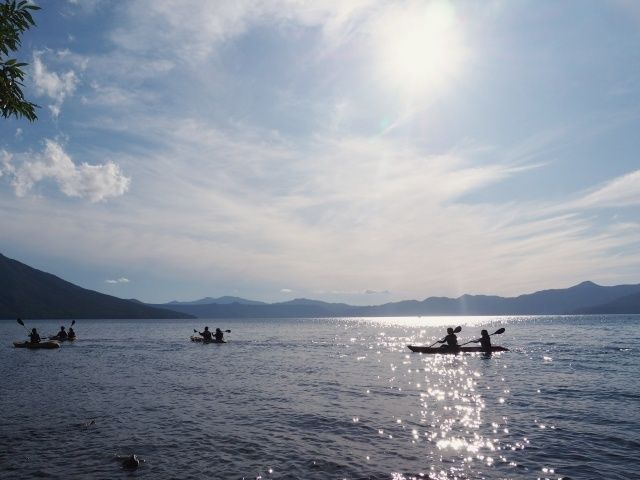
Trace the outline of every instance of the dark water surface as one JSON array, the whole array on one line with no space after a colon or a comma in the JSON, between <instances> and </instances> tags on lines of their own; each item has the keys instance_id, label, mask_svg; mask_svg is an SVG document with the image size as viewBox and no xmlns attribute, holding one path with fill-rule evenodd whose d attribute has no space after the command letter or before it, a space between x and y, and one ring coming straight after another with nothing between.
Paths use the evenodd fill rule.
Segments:
<instances>
[{"instance_id":1,"label":"dark water surface","mask_svg":"<svg viewBox=\"0 0 640 480\"><path fill-rule=\"evenodd\" d=\"M75 328L80 340L52 351L13 349L11 341L25 337L25 331L13 321L0 321L0 478L283 479L500 479L505 478L640 479L640 316L602 317L499 317L297 320L78 321ZM428 344L443 334L443 326L464 325L460 340L477 337L480 329L506 327L506 333L493 340L513 351L492 355L429 356L409 353L405 344ZM226 345L205 345L189 342L190 331L205 324L233 330ZM147 461L135 472L123 471L115 456L134 452ZM45 333L55 333L61 322L26 321ZM96 425L81 426L93 418Z\"/></svg>"}]
</instances>

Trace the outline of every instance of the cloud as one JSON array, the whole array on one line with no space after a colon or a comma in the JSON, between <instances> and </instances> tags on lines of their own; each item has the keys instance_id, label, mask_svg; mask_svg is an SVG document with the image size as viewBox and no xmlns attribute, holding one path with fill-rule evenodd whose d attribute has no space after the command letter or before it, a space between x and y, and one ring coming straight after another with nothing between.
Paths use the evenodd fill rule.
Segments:
<instances>
[{"instance_id":1,"label":"cloud","mask_svg":"<svg viewBox=\"0 0 640 480\"><path fill-rule=\"evenodd\" d=\"M63 74L59 74L48 70L41 59L42 52L34 52L33 61L33 79L35 83L36 91L38 95L44 95L52 99L53 103L49 107L54 117L58 117L60 113L62 104L67 96L71 96L75 91L79 80L75 72L70 70Z\"/></svg>"},{"instance_id":2,"label":"cloud","mask_svg":"<svg viewBox=\"0 0 640 480\"><path fill-rule=\"evenodd\" d=\"M188 62L198 62L213 52L223 43L244 33L251 25L270 21L282 27L294 24L321 28L327 37L338 38L345 35L353 25L355 19L364 16L375 2L368 0L345 1L341 0L328 0L321 2L300 2L296 0L280 0L268 2L255 2L251 0L240 0L232 2L198 2L194 0L182 1L178 4L173 0L144 0L127 4L126 14L122 26L113 32L112 39L119 47L140 53L152 51L155 56L159 51L171 55L179 55Z\"/></svg>"},{"instance_id":3,"label":"cloud","mask_svg":"<svg viewBox=\"0 0 640 480\"><path fill-rule=\"evenodd\" d=\"M12 163L13 155L5 150L1 150L0 153L0 178L4 175L13 175L15 172L15 168Z\"/></svg>"},{"instance_id":4,"label":"cloud","mask_svg":"<svg viewBox=\"0 0 640 480\"><path fill-rule=\"evenodd\" d=\"M382 294L386 295L390 294L390 291L388 290L379 291L367 289L363 292L368 295L377 294Z\"/></svg>"},{"instance_id":5,"label":"cloud","mask_svg":"<svg viewBox=\"0 0 640 480\"><path fill-rule=\"evenodd\" d=\"M115 284L130 283L130 280L124 277L119 277L121 278L113 279L109 279L105 280L105 283L111 284Z\"/></svg>"},{"instance_id":6,"label":"cloud","mask_svg":"<svg viewBox=\"0 0 640 480\"><path fill-rule=\"evenodd\" d=\"M279 291L282 293L284 293L288 294L293 292L293 290L288 288L283 288Z\"/></svg>"},{"instance_id":7,"label":"cloud","mask_svg":"<svg viewBox=\"0 0 640 480\"><path fill-rule=\"evenodd\" d=\"M12 165L14 156L4 151L2 155L2 170L13 177L12 182L16 195L20 197L24 196L33 188L36 183L49 179L54 180L61 192L68 196L86 198L93 202L101 201L110 197L123 195L128 189L130 184L130 179L123 174L119 166L111 162L98 165L92 165L85 163L79 165L75 164L60 144L47 138L43 152L38 154L24 154L20 156L22 162L17 166Z\"/></svg>"},{"instance_id":8,"label":"cloud","mask_svg":"<svg viewBox=\"0 0 640 480\"><path fill-rule=\"evenodd\" d=\"M640 169L632 172L609 181L590 193L587 194L577 201L570 205L576 208L609 207L626 207L640 204Z\"/></svg>"}]
</instances>

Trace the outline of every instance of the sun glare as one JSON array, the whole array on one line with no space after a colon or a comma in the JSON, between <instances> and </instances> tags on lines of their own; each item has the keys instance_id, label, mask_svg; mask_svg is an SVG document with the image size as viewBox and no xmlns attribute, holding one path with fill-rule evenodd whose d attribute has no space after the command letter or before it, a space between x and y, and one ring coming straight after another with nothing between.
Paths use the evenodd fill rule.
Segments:
<instances>
[{"instance_id":1,"label":"sun glare","mask_svg":"<svg viewBox=\"0 0 640 480\"><path fill-rule=\"evenodd\" d=\"M384 17L377 26L375 46L380 77L387 87L394 89L399 93L407 94L413 97L423 95L444 88L460 72L465 54L461 29L453 8L448 2L443 1L426 4L421 3L408 7L396 7Z\"/></svg>"}]
</instances>

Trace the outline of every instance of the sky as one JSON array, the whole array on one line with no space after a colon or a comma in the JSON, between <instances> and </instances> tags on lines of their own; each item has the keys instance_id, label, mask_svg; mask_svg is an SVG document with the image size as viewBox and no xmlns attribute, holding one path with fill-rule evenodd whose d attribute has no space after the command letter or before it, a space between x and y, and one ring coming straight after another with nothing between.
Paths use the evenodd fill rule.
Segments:
<instances>
[{"instance_id":1,"label":"sky","mask_svg":"<svg viewBox=\"0 0 640 480\"><path fill-rule=\"evenodd\" d=\"M546 2L519 0L456 1L284 0L265 1L111 0L40 0L35 27L25 34L17 58L28 63L25 96L40 107L37 122L0 118L0 253L83 286L119 297L154 302L232 295L272 302L302 297L358 304L469 294L517 295L548 288L563 288L588 280L605 285L640 282L640 4L631 0Z\"/></svg>"}]
</instances>

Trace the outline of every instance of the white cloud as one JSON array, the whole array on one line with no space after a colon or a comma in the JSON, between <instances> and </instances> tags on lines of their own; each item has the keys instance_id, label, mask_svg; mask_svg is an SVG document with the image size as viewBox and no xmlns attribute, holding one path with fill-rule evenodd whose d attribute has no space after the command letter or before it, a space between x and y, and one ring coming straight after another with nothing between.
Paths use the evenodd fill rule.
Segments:
<instances>
[{"instance_id":1,"label":"white cloud","mask_svg":"<svg viewBox=\"0 0 640 480\"><path fill-rule=\"evenodd\" d=\"M34 80L37 94L47 96L53 100L53 104L48 105L54 117L58 117L60 113L62 104L67 96L71 96L75 91L78 81L78 77L74 71L70 70L65 73L60 74L48 70L41 59L42 52L34 52L33 65L34 70L33 79Z\"/></svg>"},{"instance_id":2,"label":"white cloud","mask_svg":"<svg viewBox=\"0 0 640 480\"><path fill-rule=\"evenodd\" d=\"M113 279L109 279L105 280L105 283L111 284L115 284L130 283L130 280L125 277L119 277L121 278Z\"/></svg>"},{"instance_id":3,"label":"white cloud","mask_svg":"<svg viewBox=\"0 0 640 480\"><path fill-rule=\"evenodd\" d=\"M576 208L603 207L623 207L636 205L640 205L640 169L632 172L609 181L592 192L587 194L576 202L571 205Z\"/></svg>"},{"instance_id":4,"label":"white cloud","mask_svg":"<svg viewBox=\"0 0 640 480\"><path fill-rule=\"evenodd\" d=\"M293 290L288 288L283 288L279 291L282 293L284 293L288 294L293 292Z\"/></svg>"},{"instance_id":5,"label":"white cloud","mask_svg":"<svg viewBox=\"0 0 640 480\"><path fill-rule=\"evenodd\" d=\"M0 153L0 178L5 174L11 174L14 172L14 168L11 162L12 160L12 155L8 152L3 149Z\"/></svg>"},{"instance_id":6,"label":"white cloud","mask_svg":"<svg viewBox=\"0 0 640 480\"><path fill-rule=\"evenodd\" d=\"M48 179L54 180L62 193L68 196L87 198L93 203L107 198L124 194L129 189L130 179L122 173L119 166L111 162L99 165L90 165L86 163L76 165L64 150L60 144L47 138L42 154L20 154L21 162L18 166L13 165L12 158L17 158L4 151L2 158L3 172L11 174L13 178L12 183L17 196L25 196L38 182Z\"/></svg>"}]
</instances>

